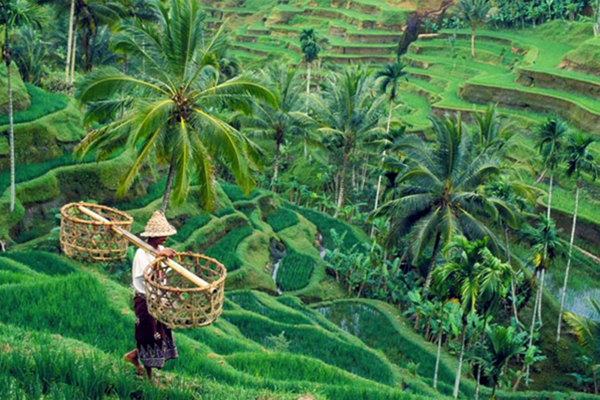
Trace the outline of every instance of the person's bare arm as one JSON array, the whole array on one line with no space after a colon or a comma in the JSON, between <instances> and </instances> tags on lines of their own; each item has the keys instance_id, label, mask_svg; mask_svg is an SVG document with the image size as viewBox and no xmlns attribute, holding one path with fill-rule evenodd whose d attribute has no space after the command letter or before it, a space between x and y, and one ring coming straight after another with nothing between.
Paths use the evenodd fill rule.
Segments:
<instances>
[{"instance_id":1,"label":"person's bare arm","mask_svg":"<svg viewBox=\"0 0 600 400\"><path fill-rule=\"evenodd\" d=\"M169 248L165 248L163 249L158 251L156 258L157 257L163 257L172 258L175 256L175 252L171 249Z\"/></svg>"}]
</instances>

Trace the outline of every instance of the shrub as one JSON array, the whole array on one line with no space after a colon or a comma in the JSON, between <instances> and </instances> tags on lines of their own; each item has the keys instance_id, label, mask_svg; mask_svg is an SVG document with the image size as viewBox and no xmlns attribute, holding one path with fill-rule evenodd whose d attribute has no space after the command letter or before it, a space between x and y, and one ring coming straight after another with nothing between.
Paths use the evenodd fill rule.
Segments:
<instances>
[{"instance_id":1,"label":"shrub","mask_svg":"<svg viewBox=\"0 0 600 400\"><path fill-rule=\"evenodd\" d=\"M288 209L281 208L274 214L272 214L267 217L267 223L272 227L275 232L278 232L284 229L297 224L299 221L298 217L296 213Z\"/></svg>"},{"instance_id":2,"label":"shrub","mask_svg":"<svg viewBox=\"0 0 600 400\"><path fill-rule=\"evenodd\" d=\"M229 272L235 271L241 267L241 261L236 252L237 247L242 240L249 236L252 232L252 228L248 226L232 230L215 245L209 248L205 253L206 255L219 261L226 267Z\"/></svg>"},{"instance_id":3,"label":"shrub","mask_svg":"<svg viewBox=\"0 0 600 400\"><path fill-rule=\"evenodd\" d=\"M290 250L283 259L279 268L276 279L278 287L283 291L292 291L301 289L307 286L315 266L315 260L308 256L291 251Z\"/></svg>"}]
</instances>

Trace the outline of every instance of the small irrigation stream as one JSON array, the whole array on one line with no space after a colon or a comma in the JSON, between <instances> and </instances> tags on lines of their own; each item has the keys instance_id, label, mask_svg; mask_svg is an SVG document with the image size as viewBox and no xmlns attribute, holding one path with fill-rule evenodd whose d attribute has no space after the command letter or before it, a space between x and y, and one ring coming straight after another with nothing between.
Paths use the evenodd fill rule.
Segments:
<instances>
[{"instance_id":1,"label":"small irrigation stream","mask_svg":"<svg viewBox=\"0 0 600 400\"><path fill-rule=\"evenodd\" d=\"M277 276L279 269L284 258L287 253L287 250L284 243L271 238L270 247L270 258L273 266L271 270L271 276L277 287L277 291L280 296L283 292L283 291L277 282ZM315 244L319 252L321 259L325 260L326 254L326 249L322 244L323 238L322 234L318 231Z\"/></svg>"},{"instance_id":2,"label":"small irrigation stream","mask_svg":"<svg viewBox=\"0 0 600 400\"><path fill-rule=\"evenodd\" d=\"M281 263L287 252L287 250L283 242L278 241L274 239L271 239L270 244L270 256L273 266L271 273L272 278L275 283L277 287L277 291L280 296L283 292L277 283L277 274L280 267Z\"/></svg>"}]
</instances>

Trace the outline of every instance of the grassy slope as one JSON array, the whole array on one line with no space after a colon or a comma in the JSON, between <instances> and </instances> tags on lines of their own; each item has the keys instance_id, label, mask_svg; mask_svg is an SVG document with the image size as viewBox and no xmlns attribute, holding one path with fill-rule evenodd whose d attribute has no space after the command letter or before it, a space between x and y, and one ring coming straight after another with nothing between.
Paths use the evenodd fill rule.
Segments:
<instances>
[{"instance_id":1,"label":"grassy slope","mask_svg":"<svg viewBox=\"0 0 600 400\"><path fill-rule=\"evenodd\" d=\"M287 296L277 299L261 292L237 291L228 293L225 310L219 321L210 327L176 332L176 339L180 352L180 359L169 363L158 376L162 385L155 389L133 377L133 370L121 362L121 355L131 348L134 318L130 303L130 290L112 280L100 267L74 264L64 258L41 252L29 252L0 257L0 278L9 272L15 278L10 282L0 281L0 295L13 306L0 310L3 350L0 354L0 391L2 398L14 398L18 393L33 398L63 394L70 398L101 398L106 395L122 398L138 393L149 399L182 399L199 395L219 399L297 399L300 393L311 393L318 399L383 399L444 398L428 387L435 348L412 333L397 310L378 302L345 300L341 302L315 305L316 310L305 307L297 297ZM455 359L444 355L441 375L443 392L450 392ZM338 326L340 309L335 317L323 310L331 306L342 307L341 316L359 324ZM500 398L538 398L543 394L523 393L516 396L501 393ZM418 375L412 375L406 369L411 360L419 361ZM466 380L463 390L472 390L473 382ZM553 392L553 398L568 398ZM283 341L273 340L277 336L284 337Z\"/></svg>"}]
</instances>

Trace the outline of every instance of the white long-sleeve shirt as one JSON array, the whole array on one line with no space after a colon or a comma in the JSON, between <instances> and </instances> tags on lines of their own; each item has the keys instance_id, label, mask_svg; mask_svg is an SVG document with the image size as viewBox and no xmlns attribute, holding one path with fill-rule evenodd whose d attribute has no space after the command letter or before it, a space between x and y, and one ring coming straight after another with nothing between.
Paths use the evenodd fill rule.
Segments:
<instances>
[{"instance_id":1,"label":"white long-sleeve shirt","mask_svg":"<svg viewBox=\"0 0 600 400\"><path fill-rule=\"evenodd\" d=\"M132 281L135 292L138 293L145 294L144 269L149 265L155 260L155 256L140 248L136 252L134 258L132 266ZM165 249L163 246L159 246L158 251Z\"/></svg>"}]
</instances>

